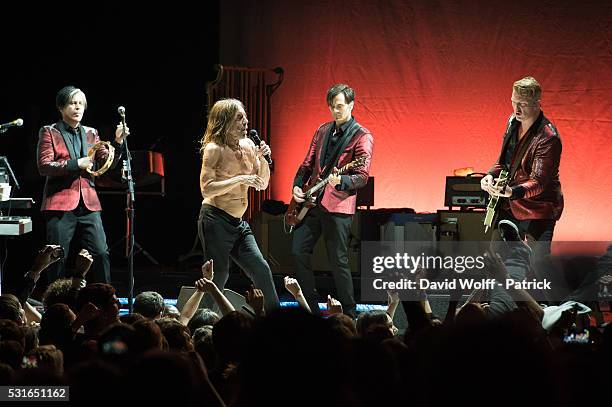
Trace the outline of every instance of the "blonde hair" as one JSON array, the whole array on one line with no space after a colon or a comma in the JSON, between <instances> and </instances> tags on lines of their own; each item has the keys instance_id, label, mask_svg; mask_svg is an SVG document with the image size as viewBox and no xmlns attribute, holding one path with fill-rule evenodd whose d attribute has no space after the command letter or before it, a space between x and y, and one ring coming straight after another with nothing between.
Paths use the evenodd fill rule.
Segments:
<instances>
[{"instance_id":1,"label":"blonde hair","mask_svg":"<svg viewBox=\"0 0 612 407\"><path fill-rule=\"evenodd\" d=\"M226 136L228 128L234 119L235 115L240 109L244 109L243 103L236 99L223 99L216 102L211 109L209 113L207 127L203 136L200 142L201 144L200 151L202 154L206 144L213 142L221 146L227 145L226 140Z\"/></svg>"},{"instance_id":2,"label":"blonde hair","mask_svg":"<svg viewBox=\"0 0 612 407\"><path fill-rule=\"evenodd\" d=\"M532 99L534 101L540 101L542 91L540 85L535 78L528 76L516 81L513 85L513 90L521 97Z\"/></svg>"}]
</instances>

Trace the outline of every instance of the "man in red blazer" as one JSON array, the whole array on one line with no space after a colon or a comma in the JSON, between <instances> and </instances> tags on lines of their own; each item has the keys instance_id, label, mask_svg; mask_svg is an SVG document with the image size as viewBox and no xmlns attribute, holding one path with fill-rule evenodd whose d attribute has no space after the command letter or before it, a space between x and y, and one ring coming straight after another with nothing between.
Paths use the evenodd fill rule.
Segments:
<instances>
[{"instance_id":1,"label":"man in red blazer","mask_svg":"<svg viewBox=\"0 0 612 407\"><path fill-rule=\"evenodd\" d=\"M563 211L564 203L559 176L559 168L562 149L561 140L556 128L544 115L541 109L541 85L532 77L526 77L514 82L511 100L513 111L509 118L503 140L500 157L481 182L481 188L492 195L508 198L501 210L499 218L506 221L502 223L508 225L508 220L516 227L515 232L522 238L526 238L533 251L532 264L549 253L555 226ZM494 187L494 180L505 166L510 172L508 185L504 189Z\"/></svg>"},{"instance_id":2,"label":"man in red blazer","mask_svg":"<svg viewBox=\"0 0 612 407\"><path fill-rule=\"evenodd\" d=\"M355 316L355 303L351 271L348 262L348 243L353 215L356 209L356 190L366 185L368 179L374 141L372 134L366 129L358 124L352 114L354 103L354 90L345 84L336 84L329 89L326 98L333 120L320 126L315 133L306 156L299 168L293 182L293 198L299 203L304 201L305 195L303 190L305 185L311 185L319 179L331 174L331 180L317 197L317 206L310 210L293 234L292 253L295 260L297 278L313 313L319 313L318 301L311 261L314 246L322 234L325 239L329 262L332 268L338 298L346 315ZM365 165L350 170L348 174L336 175L333 168L339 168L360 157L365 157Z\"/></svg>"},{"instance_id":3,"label":"man in red blazer","mask_svg":"<svg viewBox=\"0 0 612 407\"><path fill-rule=\"evenodd\" d=\"M47 244L61 245L67 256L72 238L76 233L80 240L79 245L90 253L94 259L90 274L94 281L110 282L110 266L107 243L100 215L101 207L94 185L93 176L85 170L95 165L93 161L105 162L109 152L105 147L100 148L93 160L87 156L88 149L100 140L97 129L81 125L81 121L87 105L86 96L81 90L72 86L66 86L56 94L56 106L61 115L61 120L54 124L44 126L40 129L37 151L38 170L40 174L46 178L41 209L45 215L47 234ZM116 149L113 166L119 161L124 138L129 134L129 128L123 128L120 122L115 133L115 140L111 143ZM54 264L47 273L50 282L65 275L65 258Z\"/></svg>"}]
</instances>

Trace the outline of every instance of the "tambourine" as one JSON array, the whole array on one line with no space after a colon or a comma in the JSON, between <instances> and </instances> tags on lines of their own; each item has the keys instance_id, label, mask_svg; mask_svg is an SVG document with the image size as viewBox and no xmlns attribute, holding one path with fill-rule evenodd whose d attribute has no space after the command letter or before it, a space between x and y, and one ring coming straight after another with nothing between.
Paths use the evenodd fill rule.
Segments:
<instances>
[{"instance_id":1,"label":"tambourine","mask_svg":"<svg viewBox=\"0 0 612 407\"><path fill-rule=\"evenodd\" d=\"M93 162L97 151L104 146L106 146L108 150L108 155L104 164L98 169L94 171L90 167L85 170L94 176L98 176L104 174L111 166L113 162L115 153L115 149L110 142L104 141L99 141L92 146L88 151L87 155Z\"/></svg>"}]
</instances>

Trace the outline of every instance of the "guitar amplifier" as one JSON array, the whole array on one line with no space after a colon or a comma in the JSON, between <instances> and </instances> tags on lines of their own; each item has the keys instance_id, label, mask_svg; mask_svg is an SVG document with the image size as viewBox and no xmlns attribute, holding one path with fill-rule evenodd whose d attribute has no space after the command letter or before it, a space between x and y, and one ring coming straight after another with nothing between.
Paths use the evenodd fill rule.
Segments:
<instances>
[{"instance_id":1,"label":"guitar amplifier","mask_svg":"<svg viewBox=\"0 0 612 407\"><path fill-rule=\"evenodd\" d=\"M0 236L15 236L24 234L32 231L32 222L30 217L18 216L0 216Z\"/></svg>"},{"instance_id":2,"label":"guitar amplifier","mask_svg":"<svg viewBox=\"0 0 612 407\"><path fill-rule=\"evenodd\" d=\"M273 274L295 275L295 265L292 253L292 244L293 234L286 233L289 227L283 223L283 214L273 215L262 211L256 215L251 225L256 240L262 254L268 263ZM356 274L360 273L361 237L361 223L364 216L362 211L357 211L353 218L349 240L349 246L348 250L349 264L352 273ZM322 235L313 249L313 254L311 260L312 268L315 273L332 271L327 257L326 242Z\"/></svg>"},{"instance_id":3,"label":"guitar amplifier","mask_svg":"<svg viewBox=\"0 0 612 407\"><path fill-rule=\"evenodd\" d=\"M488 194L480 188L480 182L483 177L482 175L473 175L463 176L446 176L445 201L444 206L451 208L452 207L463 207L486 208L488 203Z\"/></svg>"},{"instance_id":4,"label":"guitar amplifier","mask_svg":"<svg viewBox=\"0 0 612 407\"><path fill-rule=\"evenodd\" d=\"M483 223L485 216L485 211L446 210L438 210L437 214L439 218L438 233L438 241L481 241L490 242L492 236L493 230L489 229L486 233Z\"/></svg>"}]
</instances>

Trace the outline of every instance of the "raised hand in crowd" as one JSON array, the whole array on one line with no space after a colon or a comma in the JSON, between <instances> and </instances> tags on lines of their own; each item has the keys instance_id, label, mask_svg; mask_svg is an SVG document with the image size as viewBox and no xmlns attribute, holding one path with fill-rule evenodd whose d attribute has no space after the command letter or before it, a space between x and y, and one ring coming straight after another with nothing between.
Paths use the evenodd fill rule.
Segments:
<instances>
[{"instance_id":1,"label":"raised hand in crowd","mask_svg":"<svg viewBox=\"0 0 612 407\"><path fill-rule=\"evenodd\" d=\"M285 276L284 279L284 285L288 292L295 298L301 295L303 295L302 290L297 279L289 277L290 276Z\"/></svg>"},{"instance_id":2,"label":"raised hand in crowd","mask_svg":"<svg viewBox=\"0 0 612 407\"><path fill-rule=\"evenodd\" d=\"M246 302L254 309L256 316L261 316L265 315L264 302L264 297L263 293L260 289L256 289L252 284L245 294Z\"/></svg>"},{"instance_id":3,"label":"raised hand in crowd","mask_svg":"<svg viewBox=\"0 0 612 407\"><path fill-rule=\"evenodd\" d=\"M213 281L209 279L205 278L201 278L196 281L195 284L197 291L204 293L211 292L215 291L217 288Z\"/></svg>"},{"instance_id":4,"label":"raised hand in crowd","mask_svg":"<svg viewBox=\"0 0 612 407\"><path fill-rule=\"evenodd\" d=\"M513 286L505 289L517 305L526 308L532 317L539 322L541 322L544 315L544 312L540 306L526 290ZM489 248L485 254L485 264L490 275L505 287L505 282L509 275L505 265L501 257L490 248Z\"/></svg>"},{"instance_id":5,"label":"raised hand in crowd","mask_svg":"<svg viewBox=\"0 0 612 407\"><path fill-rule=\"evenodd\" d=\"M505 281L508 277L508 273L506 268L500 256L489 247L486 252L484 257L487 270L491 276L491 277L495 278L498 282L505 283Z\"/></svg>"},{"instance_id":6,"label":"raised hand in crowd","mask_svg":"<svg viewBox=\"0 0 612 407\"><path fill-rule=\"evenodd\" d=\"M329 295L328 294L327 301L327 306L328 312L330 315L337 314L342 314L343 310L342 306L340 302Z\"/></svg>"},{"instance_id":7,"label":"raised hand in crowd","mask_svg":"<svg viewBox=\"0 0 612 407\"><path fill-rule=\"evenodd\" d=\"M398 291L387 291L387 298L388 302L387 313L393 320L395 312L400 302L399 293Z\"/></svg>"},{"instance_id":8,"label":"raised hand in crowd","mask_svg":"<svg viewBox=\"0 0 612 407\"><path fill-rule=\"evenodd\" d=\"M222 314L225 315L235 310L232 304L212 280L214 273L214 265L212 260L208 260L202 267L203 278L199 279L194 283L196 290L189 299L181 311L180 322L186 325L196 312L205 293L210 293L216 303L219 307Z\"/></svg>"},{"instance_id":9,"label":"raised hand in crowd","mask_svg":"<svg viewBox=\"0 0 612 407\"><path fill-rule=\"evenodd\" d=\"M213 267L214 269L213 259L210 259L203 264L201 270L202 270L202 274L204 279L213 280L214 274L214 272Z\"/></svg>"},{"instance_id":10,"label":"raised hand in crowd","mask_svg":"<svg viewBox=\"0 0 612 407\"><path fill-rule=\"evenodd\" d=\"M284 284L286 289L294 298L303 309L310 313L312 312L304 296L301 288L297 280L288 276L284 276Z\"/></svg>"},{"instance_id":11,"label":"raised hand in crowd","mask_svg":"<svg viewBox=\"0 0 612 407\"><path fill-rule=\"evenodd\" d=\"M36 282L40 276L43 270L44 270L50 265L57 261L63 257L63 248L59 245L45 245L38 253L35 258L31 268L27 275L31 278Z\"/></svg>"},{"instance_id":12,"label":"raised hand in crowd","mask_svg":"<svg viewBox=\"0 0 612 407\"><path fill-rule=\"evenodd\" d=\"M200 279L199 285L203 286L204 291L208 292L212 295L214 300L219 307L222 315L226 315L231 312L235 311L234 307L228 299L212 280ZM196 288L198 285L196 283Z\"/></svg>"},{"instance_id":13,"label":"raised hand in crowd","mask_svg":"<svg viewBox=\"0 0 612 407\"><path fill-rule=\"evenodd\" d=\"M20 303L28 311L26 304L27 300L34 289L43 271L49 266L63 257L63 250L61 246L57 245L45 245L37 254L29 271L25 274L16 291L16 295ZM39 320L40 314L36 311L30 313L34 316L34 320ZM35 311L30 307L29 311Z\"/></svg>"},{"instance_id":14,"label":"raised hand in crowd","mask_svg":"<svg viewBox=\"0 0 612 407\"><path fill-rule=\"evenodd\" d=\"M75 270L73 278L84 279L91 266L93 262L93 257L86 249L82 249L79 253L76 259L75 264Z\"/></svg>"},{"instance_id":15,"label":"raised hand in crowd","mask_svg":"<svg viewBox=\"0 0 612 407\"><path fill-rule=\"evenodd\" d=\"M223 314L230 311L227 306L229 302L219 290L212 280L214 273L212 260L208 260L201 268L203 277L195 281L194 285L196 290L187 301L180 312L179 321L185 326L189 323L190 319L194 316L205 293L210 293L213 297L215 301L219 306ZM233 308L230 303L231 310L233 311Z\"/></svg>"},{"instance_id":16,"label":"raised hand in crowd","mask_svg":"<svg viewBox=\"0 0 612 407\"><path fill-rule=\"evenodd\" d=\"M90 321L95 319L100 315L102 311L95 305L88 301L80 310L72 324L72 328L73 332L78 331L81 326Z\"/></svg>"}]
</instances>

